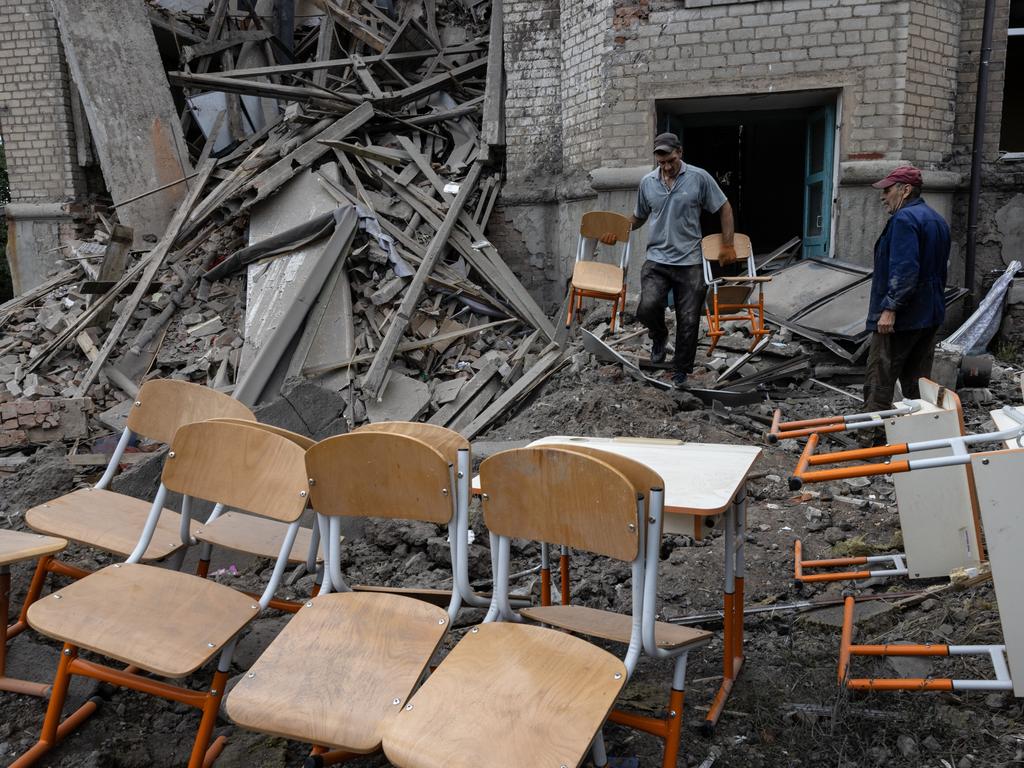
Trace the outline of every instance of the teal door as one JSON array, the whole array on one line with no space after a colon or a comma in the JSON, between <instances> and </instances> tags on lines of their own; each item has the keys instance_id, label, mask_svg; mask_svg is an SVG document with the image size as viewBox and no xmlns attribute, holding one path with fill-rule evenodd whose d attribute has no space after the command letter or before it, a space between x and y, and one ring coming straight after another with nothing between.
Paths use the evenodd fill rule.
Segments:
<instances>
[{"instance_id":1,"label":"teal door","mask_svg":"<svg viewBox=\"0 0 1024 768\"><path fill-rule=\"evenodd\" d=\"M805 181L804 186L803 257L827 257L829 253L829 241L831 232L833 160L835 125L835 107L829 106L812 112L808 117L806 131Z\"/></svg>"}]
</instances>

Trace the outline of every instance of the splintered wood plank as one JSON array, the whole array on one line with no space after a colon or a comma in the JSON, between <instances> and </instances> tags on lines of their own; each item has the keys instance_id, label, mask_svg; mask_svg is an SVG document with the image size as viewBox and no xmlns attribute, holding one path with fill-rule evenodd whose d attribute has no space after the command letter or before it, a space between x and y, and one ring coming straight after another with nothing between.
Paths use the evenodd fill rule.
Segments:
<instances>
[{"instance_id":1,"label":"splintered wood plank","mask_svg":"<svg viewBox=\"0 0 1024 768\"><path fill-rule=\"evenodd\" d=\"M447 246L449 237L459 216L476 186L482 172L482 163L474 163L467 176L463 181L456 199L452 202L409 286L394 319L389 326L381 346L363 380L363 389L372 397L378 397L382 388L384 377L420 297L428 276L433 269L438 259Z\"/></svg>"}]
</instances>

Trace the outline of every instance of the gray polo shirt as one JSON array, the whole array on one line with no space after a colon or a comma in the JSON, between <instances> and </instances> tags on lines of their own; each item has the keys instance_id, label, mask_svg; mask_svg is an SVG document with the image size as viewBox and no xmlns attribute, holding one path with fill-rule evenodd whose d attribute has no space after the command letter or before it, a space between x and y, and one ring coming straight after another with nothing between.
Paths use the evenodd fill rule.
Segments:
<instances>
[{"instance_id":1,"label":"gray polo shirt","mask_svg":"<svg viewBox=\"0 0 1024 768\"><path fill-rule=\"evenodd\" d=\"M663 264L685 266L701 263L700 241L701 237L700 212L702 208L711 213L717 212L728 199L711 175L703 169L684 163L671 190L667 189L660 176L660 169L656 168L642 178L639 186L635 217L642 222L649 220L648 240L646 256L649 260Z\"/></svg>"}]
</instances>

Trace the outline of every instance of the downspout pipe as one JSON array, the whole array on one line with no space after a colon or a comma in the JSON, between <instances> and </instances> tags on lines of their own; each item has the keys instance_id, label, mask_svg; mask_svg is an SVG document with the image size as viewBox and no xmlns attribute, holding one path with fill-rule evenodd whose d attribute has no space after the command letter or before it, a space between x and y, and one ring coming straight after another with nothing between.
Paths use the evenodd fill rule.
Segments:
<instances>
[{"instance_id":1,"label":"downspout pipe","mask_svg":"<svg viewBox=\"0 0 1024 768\"><path fill-rule=\"evenodd\" d=\"M981 184L982 164L988 104L989 76L996 0L986 0L984 9L983 28L976 97L972 154L965 266L965 287L969 292L968 299L972 307L976 305L975 285L977 225Z\"/></svg>"}]
</instances>

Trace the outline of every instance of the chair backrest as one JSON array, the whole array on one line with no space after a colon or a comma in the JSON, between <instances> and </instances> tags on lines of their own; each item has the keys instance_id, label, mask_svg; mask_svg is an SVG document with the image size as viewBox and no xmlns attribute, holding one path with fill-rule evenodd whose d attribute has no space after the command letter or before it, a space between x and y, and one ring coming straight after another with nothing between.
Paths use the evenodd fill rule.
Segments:
<instances>
[{"instance_id":1,"label":"chair backrest","mask_svg":"<svg viewBox=\"0 0 1024 768\"><path fill-rule=\"evenodd\" d=\"M128 415L127 426L132 432L148 439L170 444L179 427L190 423L224 417L253 422L257 419L248 407L226 395L204 386L183 381L166 379L153 379L143 384Z\"/></svg>"},{"instance_id":2,"label":"chair backrest","mask_svg":"<svg viewBox=\"0 0 1024 768\"><path fill-rule=\"evenodd\" d=\"M664 489L664 482L661 476L648 466L634 459L590 446L586 446L570 444L553 444L549 446L536 446L555 448L578 453L596 458L613 467L626 477L632 483L635 494L648 497L651 489Z\"/></svg>"},{"instance_id":3,"label":"chair backrest","mask_svg":"<svg viewBox=\"0 0 1024 768\"><path fill-rule=\"evenodd\" d=\"M451 464L439 450L420 439L401 434L366 431L359 431L329 438L318 443L306 452L306 466L311 485L312 504L319 514L407 519L446 524L452 520L454 492Z\"/></svg>"},{"instance_id":4,"label":"chair backrest","mask_svg":"<svg viewBox=\"0 0 1024 768\"><path fill-rule=\"evenodd\" d=\"M638 528L637 491L630 479L609 462L574 450L563 450L561 445L502 451L486 459L480 466L480 482L485 491L483 508L486 525L491 532L501 536L560 544L629 562L634 561L639 553L640 533Z\"/></svg>"},{"instance_id":5,"label":"chair backrest","mask_svg":"<svg viewBox=\"0 0 1024 768\"><path fill-rule=\"evenodd\" d=\"M722 234L711 234L701 239L701 246L703 258L708 261L717 262L722 245ZM733 243L737 257L737 262L748 259L752 256L752 246L750 238L745 234L734 233Z\"/></svg>"},{"instance_id":6,"label":"chair backrest","mask_svg":"<svg viewBox=\"0 0 1024 768\"><path fill-rule=\"evenodd\" d=\"M397 421L388 421L366 424L356 429L353 433L369 432L395 434L400 434L416 438L432 446L448 459L449 463L457 465L458 458L457 454L459 450L470 450L470 442L464 436L453 430L436 425L415 422Z\"/></svg>"},{"instance_id":7,"label":"chair backrest","mask_svg":"<svg viewBox=\"0 0 1024 768\"><path fill-rule=\"evenodd\" d=\"M290 439L249 424L204 421L183 425L174 435L162 475L163 484L170 490L189 496L216 502L262 516L288 523L296 521L305 509L309 492L304 460L305 451Z\"/></svg>"},{"instance_id":8,"label":"chair backrest","mask_svg":"<svg viewBox=\"0 0 1024 768\"><path fill-rule=\"evenodd\" d=\"M233 418L217 418L211 420L217 422L224 423L245 425L275 434L290 440L305 451L315 445L317 441L313 439L280 427L260 422Z\"/></svg>"},{"instance_id":9,"label":"chair backrest","mask_svg":"<svg viewBox=\"0 0 1024 768\"><path fill-rule=\"evenodd\" d=\"M629 240L632 224L631 219L618 213L606 211L593 211L584 214L581 220L580 235L585 238L594 238L599 239L609 233L615 234L617 242L624 242Z\"/></svg>"}]
</instances>

